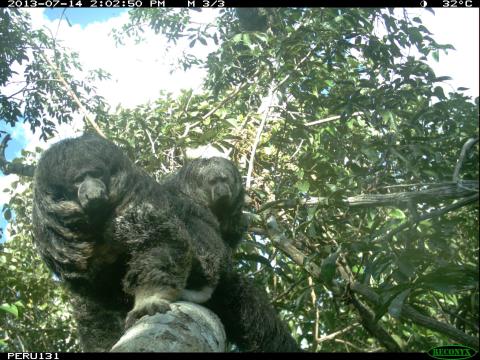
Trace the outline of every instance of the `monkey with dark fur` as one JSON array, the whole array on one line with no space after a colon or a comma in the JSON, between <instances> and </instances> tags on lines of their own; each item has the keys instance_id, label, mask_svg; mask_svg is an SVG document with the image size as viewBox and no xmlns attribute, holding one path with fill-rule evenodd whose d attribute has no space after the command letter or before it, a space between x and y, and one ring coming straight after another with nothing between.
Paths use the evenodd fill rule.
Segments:
<instances>
[{"instance_id":1,"label":"monkey with dark fur","mask_svg":"<svg viewBox=\"0 0 480 360\"><path fill-rule=\"evenodd\" d=\"M258 339L247 340L259 333L234 335L232 339L242 350L265 351L272 350L287 351L286 345L278 343L271 330L282 326L267 301L245 282L230 271L231 249L221 238L229 232L222 231L217 217L204 206L159 185L145 173L134 167L130 160L113 143L93 135L85 135L80 138L65 140L52 146L40 159L35 175L34 206L33 210L34 238L41 255L51 270L65 283L72 293L73 305L83 349L87 351L108 351L123 333L124 326L130 326L142 315L168 311L170 302L180 299L202 303L208 300L207 304L225 321L229 320L231 306L238 306L240 317L234 315L231 321L245 317L245 324L223 324L227 327L232 326L248 329L265 328L265 340L257 343ZM259 304L259 311L265 306L266 314L256 314L243 306L243 300ZM247 317L256 315L261 318L251 319Z\"/></svg>"},{"instance_id":2,"label":"monkey with dark fur","mask_svg":"<svg viewBox=\"0 0 480 360\"><path fill-rule=\"evenodd\" d=\"M236 344L242 351L301 351L292 337L286 325L281 321L263 289L256 287L251 281L237 273L231 268L224 272L210 300L205 304L220 317L225 327L228 339ZM231 161L220 157L191 160L175 174L166 178L162 184L170 194L175 194L177 198L186 197L211 211L219 221L222 238L233 252L241 240L246 230L247 223L242 211L244 205L245 193L239 171Z\"/></svg>"}]
</instances>

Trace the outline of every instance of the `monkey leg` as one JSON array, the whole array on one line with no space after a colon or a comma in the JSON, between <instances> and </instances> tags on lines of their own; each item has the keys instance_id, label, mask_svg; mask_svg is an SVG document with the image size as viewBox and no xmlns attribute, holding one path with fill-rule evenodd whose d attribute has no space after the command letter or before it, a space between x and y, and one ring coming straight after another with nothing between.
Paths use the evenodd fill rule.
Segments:
<instances>
[{"instance_id":1,"label":"monkey leg","mask_svg":"<svg viewBox=\"0 0 480 360\"><path fill-rule=\"evenodd\" d=\"M124 332L124 321L126 314L126 310L118 309L113 309L93 300L78 296L73 296L72 300L73 310L73 314L77 324L77 329L82 350L86 352L104 352L109 351L114 344L120 339Z\"/></svg>"},{"instance_id":2,"label":"monkey leg","mask_svg":"<svg viewBox=\"0 0 480 360\"><path fill-rule=\"evenodd\" d=\"M280 319L270 302L265 291L257 287L249 280L235 273L231 273L222 278L208 306L220 317L225 328L228 339L236 344L241 351L266 352L290 352L301 351L291 335L287 326Z\"/></svg>"}]
</instances>

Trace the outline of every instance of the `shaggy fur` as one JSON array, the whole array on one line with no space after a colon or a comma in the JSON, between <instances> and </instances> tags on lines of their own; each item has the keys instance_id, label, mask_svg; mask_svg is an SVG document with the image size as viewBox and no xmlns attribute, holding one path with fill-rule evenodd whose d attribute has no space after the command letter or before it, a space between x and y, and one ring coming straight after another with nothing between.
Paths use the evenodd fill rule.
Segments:
<instances>
[{"instance_id":1,"label":"shaggy fur","mask_svg":"<svg viewBox=\"0 0 480 360\"><path fill-rule=\"evenodd\" d=\"M39 162L35 175L33 218L34 240L42 257L50 269L63 281L73 294L74 313L77 320L82 347L87 351L108 350L123 333L125 320L129 327L141 316L167 310L169 302L181 299L188 283L193 289L214 288L229 261L229 252L221 237L218 221L212 214L193 202L178 198L161 189L159 184L134 166L118 147L108 141L93 135L85 135L79 138L64 140L54 145L44 153ZM190 219L187 225L177 214Z\"/></svg>"},{"instance_id":2,"label":"shaggy fur","mask_svg":"<svg viewBox=\"0 0 480 360\"><path fill-rule=\"evenodd\" d=\"M234 343L243 351L278 351L291 352L300 350L291 335L287 327L279 318L264 290L255 286L253 282L237 273L232 266L223 273L210 301L205 304L220 317L225 327L227 338ZM169 193L173 194L178 198L185 197L205 208L205 212L211 211L219 221L223 240L233 253L246 230L247 222L242 213L244 202L245 194L240 173L232 162L226 159L217 157L206 159L196 159L189 162L175 174L166 179L163 184Z\"/></svg>"},{"instance_id":3,"label":"shaggy fur","mask_svg":"<svg viewBox=\"0 0 480 360\"><path fill-rule=\"evenodd\" d=\"M221 317L227 330L228 338L245 351L294 351L298 349L286 328L279 320L264 294L232 271L231 254L245 228L242 218L243 190L238 172L233 165L219 161L220 166L188 165L170 179L177 180L160 185L142 171L136 168L117 146L106 140L93 135L85 135L80 138L64 140L54 145L43 154L36 169L33 212L34 240L42 257L50 269L63 281L70 291L82 348L86 351L108 351L124 332L125 325L130 326L143 315L167 311L170 302L182 299L203 303ZM209 177L220 169L222 174L218 180Z\"/></svg>"}]
</instances>

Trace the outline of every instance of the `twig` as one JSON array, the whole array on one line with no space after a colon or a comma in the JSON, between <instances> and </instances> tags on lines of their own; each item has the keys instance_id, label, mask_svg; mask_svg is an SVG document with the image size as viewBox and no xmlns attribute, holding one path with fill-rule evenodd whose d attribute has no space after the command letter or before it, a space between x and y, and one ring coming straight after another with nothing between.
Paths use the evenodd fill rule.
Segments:
<instances>
[{"instance_id":1,"label":"twig","mask_svg":"<svg viewBox=\"0 0 480 360\"><path fill-rule=\"evenodd\" d=\"M148 138L151 145L152 150L152 154L155 156L156 155L155 144L152 138L150 133L146 127L145 129L145 133L146 133Z\"/></svg>"},{"instance_id":2,"label":"twig","mask_svg":"<svg viewBox=\"0 0 480 360\"><path fill-rule=\"evenodd\" d=\"M37 48L41 57L43 58L54 71L56 74L58 79L62 84L64 88L71 97L75 102L83 114L85 118L95 130L98 134L104 138L107 138L105 134L102 131L93 119L88 115L88 111L83 105L78 97L74 92L60 72L58 68L41 50Z\"/></svg>"},{"instance_id":3,"label":"twig","mask_svg":"<svg viewBox=\"0 0 480 360\"><path fill-rule=\"evenodd\" d=\"M307 199L282 199L276 200L263 204L256 212L259 213L273 207L280 207L284 209L292 208L298 205L328 205L328 197L310 197Z\"/></svg>"},{"instance_id":4,"label":"twig","mask_svg":"<svg viewBox=\"0 0 480 360\"><path fill-rule=\"evenodd\" d=\"M344 344L347 350L349 350L348 348L349 346L355 349L360 352L364 352L365 351L364 348L360 348L360 347L348 341L341 339L339 339L335 338L334 341L338 343Z\"/></svg>"},{"instance_id":5,"label":"twig","mask_svg":"<svg viewBox=\"0 0 480 360\"><path fill-rule=\"evenodd\" d=\"M357 323L352 324L341 330L335 332L328 335L326 335L320 338L316 338L316 342L319 343L326 341L333 340L338 336L342 334L351 330L359 325L359 323L355 322Z\"/></svg>"},{"instance_id":6,"label":"twig","mask_svg":"<svg viewBox=\"0 0 480 360\"><path fill-rule=\"evenodd\" d=\"M304 141L304 139L301 139L301 140L298 146L297 147L297 148L293 154L289 159L288 162L292 161L297 154L299 152Z\"/></svg>"},{"instance_id":7,"label":"twig","mask_svg":"<svg viewBox=\"0 0 480 360\"><path fill-rule=\"evenodd\" d=\"M191 128L192 128L200 124L200 121L197 121L192 124L191 123L187 123L183 134L178 137L181 139L186 138Z\"/></svg>"},{"instance_id":8,"label":"twig","mask_svg":"<svg viewBox=\"0 0 480 360\"><path fill-rule=\"evenodd\" d=\"M203 121L205 120L218 110L220 108L228 101L241 91L241 90L249 84L248 82L245 82L238 86L237 86L235 90L222 100L219 104L206 114L203 116L201 120Z\"/></svg>"},{"instance_id":9,"label":"twig","mask_svg":"<svg viewBox=\"0 0 480 360\"><path fill-rule=\"evenodd\" d=\"M246 180L246 189L248 190L251 186L252 177L254 161L256 150L261 139L262 134L268 117L275 92L271 89L268 96L268 104L264 112L262 120L257 130L256 136L253 144L250 156L249 163Z\"/></svg>"},{"instance_id":10,"label":"twig","mask_svg":"<svg viewBox=\"0 0 480 360\"><path fill-rule=\"evenodd\" d=\"M311 126L320 124L337 120L341 118L341 116L333 116L323 119L317 120L303 124L306 126ZM363 112L356 112L352 114L351 113L351 117L356 116L363 115Z\"/></svg>"},{"instance_id":11,"label":"twig","mask_svg":"<svg viewBox=\"0 0 480 360\"><path fill-rule=\"evenodd\" d=\"M317 45L308 52L299 62L295 65L293 70L298 70L298 69L312 54L318 47L320 45ZM293 71L290 72L273 88L272 92L274 92L289 79Z\"/></svg>"},{"instance_id":12,"label":"twig","mask_svg":"<svg viewBox=\"0 0 480 360\"><path fill-rule=\"evenodd\" d=\"M440 216L446 213L457 209L464 206L471 204L479 199L479 193L463 199L455 203L432 212L416 216L416 218L408 221L400 225L385 235L371 241L373 243L385 241L389 241L393 236L401 231L414 225L420 222L431 218Z\"/></svg>"}]
</instances>

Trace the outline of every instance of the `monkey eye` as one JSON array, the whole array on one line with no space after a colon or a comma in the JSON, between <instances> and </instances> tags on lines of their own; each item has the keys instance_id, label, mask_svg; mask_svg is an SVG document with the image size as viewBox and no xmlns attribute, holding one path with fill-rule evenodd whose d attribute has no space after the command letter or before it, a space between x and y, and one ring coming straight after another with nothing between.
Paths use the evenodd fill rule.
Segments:
<instances>
[{"instance_id":1,"label":"monkey eye","mask_svg":"<svg viewBox=\"0 0 480 360\"><path fill-rule=\"evenodd\" d=\"M65 189L59 186L54 186L48 191L47 192L50 196L52 199L52 200L57 202L59 201L63 201L68 199L68 191Z\"/></svg>"},{"instance_id":2,"label":"monkey eye","mask_svg":"<svg viewBox=\"0 0 480 360\"><path fill-rule=\"evenodd\" d=\"M119 164L113 164L110 170L110 174L112 175L117 173L120 169L120 168Z\"/></svg>"},{"instance_id":3,"label":"monkey eye","mask_svg":"<svg viewBox=\"0 0 480 360\"><path fill-rule=\"evenodd\" d=\"M209 180L208 182L210 185L214 185L218 183L223 183L227 182L228 178L228 177L223 175L219 175Z\"/></svg>"},{"instance_id":4,"label":"monkey eye","mask_svg":"<svg viewBox=\"0 0 480 360\"><path fill-rule=\"evenodd\" d=\"M101 178L103 174L101 170L95 169L91 170L85 171L81 173L74 178L74 183L77 185L81 184L87 176L89 176L93 178Z\"/></svg>"}]
</instances>

